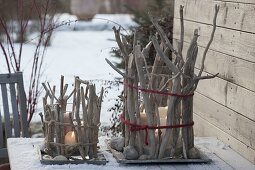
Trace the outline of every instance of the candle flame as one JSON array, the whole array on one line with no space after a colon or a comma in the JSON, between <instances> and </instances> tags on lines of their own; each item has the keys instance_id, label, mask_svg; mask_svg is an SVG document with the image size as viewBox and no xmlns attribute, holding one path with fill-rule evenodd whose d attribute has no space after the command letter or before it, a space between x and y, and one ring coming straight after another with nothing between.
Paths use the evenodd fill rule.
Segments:
<instances>
[{"instance_id":1,"label":"candle flame","mask_svg":"<svg viewBox=\"0 0 255 170\"><path fill-rule=\"evenodd\" d=\"M72 139L75 135L74 131L72 131L71 135Z\"/></svg>"}]
</instances>

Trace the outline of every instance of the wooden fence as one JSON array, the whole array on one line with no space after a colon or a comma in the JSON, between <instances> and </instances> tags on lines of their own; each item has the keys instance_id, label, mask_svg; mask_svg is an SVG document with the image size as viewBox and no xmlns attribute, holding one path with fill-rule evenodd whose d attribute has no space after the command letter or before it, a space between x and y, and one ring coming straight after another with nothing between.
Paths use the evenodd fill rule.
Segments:
<instances>
[{"instance_id":1,"label":"wooden fence","mask_svg":"<svg viewBox=\"0 0 255 170\"><path fill-rule=\"evenodd\" d=\"M219 72L219 76L214 79L202 81L200 82L194 97L194 110L195 132L196 136L215 136L224 142L255 165L255 0L234 0L230 1L224 0L175 0L174 35L174 41L179 38L180 31L179 6L184 4L185 34L185 38L184 51L187 51L188 44L191 40L194 28L198 28L200 36L198 41L199 49L198 60L196 64L196 68L201 68L201 63L202 53L208 41L212 27L212 23L214 11L214 5L219 3L220 7L217 23L217 28L214 40L208 52L205 64L205 70L204 74L212 75Z\"/></svg>"}]
</instances>

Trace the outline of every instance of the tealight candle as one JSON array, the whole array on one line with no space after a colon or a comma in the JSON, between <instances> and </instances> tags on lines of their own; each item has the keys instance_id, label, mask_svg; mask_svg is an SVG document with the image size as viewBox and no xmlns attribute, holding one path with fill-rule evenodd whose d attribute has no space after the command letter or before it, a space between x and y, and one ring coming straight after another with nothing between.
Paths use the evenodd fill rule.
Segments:
<instances>
[{"instance_id":1,"label":"tealight candle","mask_svg":"<svg viewBox=\"0 0 255 170\"><path fill-rule=\"evenodd\" d=\"M72 145L78 143L76 141L76 137L74 131L69 131L65 136L65 144Z\"/></svg>"}]
</instances>

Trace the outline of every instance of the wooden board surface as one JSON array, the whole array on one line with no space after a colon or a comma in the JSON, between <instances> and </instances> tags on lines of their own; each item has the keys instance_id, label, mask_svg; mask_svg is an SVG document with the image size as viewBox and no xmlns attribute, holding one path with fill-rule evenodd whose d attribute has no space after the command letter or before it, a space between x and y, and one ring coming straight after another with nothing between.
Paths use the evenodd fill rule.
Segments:
<instances>
[{"instance_id":1,"label":"wooden board surface","mask_svg":"<svg viewBox=\"0 0 255 170\"><path fill-rule=\"evenodd\" d=\"M199 22L210 24L212 24L214 13L214 5L216 4L220 5L220 8L218 16L217 25L223 27L254 33L255 31L255 24L254 20L255 14L255 4L249 4L235 3L232 1L223 2L225 1L203 0L178 0L174 2L176 7L175 10L175 17L179 19L179 6L182 5L184 6L184 19Z\"/></svg>"},{"instance_id":2,"label":"wooden board surface","mask_svg":"<svg viewBox=\"0 0 255 170\"><path fill-rule=\"evenodd\" d=\"M255 34L252 34L243 32L239 32L237 31L224 28L217 27L215 34L214 40L211 45L210 49L219 52L234 56L238 58L239 58L253 62L255 62ZM209 40L212 29L212 26L189 21L185 21L185 32L184 39L186 42L190 42L193 36L194 30L195 29L199 29L199 35L198 44L204 48L207 44ZM179 19L174 18L174 21L173 38L178 39L179 39L180 32L180 28Z\"/></svg>"},{"instance_id":3,"label":"wooden board surface","mask_svg":"<svg viewBox=\"0 0 255 170\"><path fill-rule=\"evenodd\" d=\"M255 0L213 0L216 1L228 2L239 3L244 3L251 4L255 4Z\"/></svg>"},{"instance_id":4,"label":"wooden board surface","mask_svg":"<svg viewBox=\"0 0 255 170\"><path fill-rule=\"evenodd\" d=\"M199 82L197 89L198 92L206 96L211 99L216 101L225 106L254 121L255 121L255 107L254 103L255 99L255 93L232 83L217 77L216 78L208 80L203 80ZM210 75L212 74L204 72L204 75ZM198 69L196 69L196 72L198 72Z\"/></svg>"},{"instance_id":5,"label":"wooden board surface","mask_svg":"<svg viewBox=\"0 0 255 170\"><path fill-rule=\"evenodd\" d=\"M205 71L210 73L215 74L219 73L219 77L225 80L233 83L237 85L239 85L252 91L255 92L255 63L244 60L228 55L218 52L211 50L209 50L205 61ZM205 48L200 46L199 45L198 51L198 55L196 64L196 68L201 68L201 61L203 53ZM189 43L185 42L184 45L183 51L184 57L186 54L188 49Z\"/></svg>"},{"instance_id":6,"label":"wooden board surface","mask_svg":"<svg viewBox=\"0 0 255 170\"><path fill-rule=\"evenodd\" d=\"M230 145L231 149L232 148L244 157L250 161L254 164L255 164L255 150L249 147L240 141L228 134L223 131L201 117L195 113L194 116L194 122L198 122L194 124L195 135L198 136L212 136L216 137L225 143Z\"/></svg>"},{"instance_id":7,"label":"wooden board surface","mask_svg":"<svg viewBox=\"0 0 255 170\"><path fill-rule=\"evenodd\" d=\"M253 121L247 118L232 110L227 108L220 104L210 99L203 95L196 92L194 98L194 112L201 117L220 129L237 139L241 141L246 145L254 149L255 149L255 121Z\"/></svg>"}]
</instances>

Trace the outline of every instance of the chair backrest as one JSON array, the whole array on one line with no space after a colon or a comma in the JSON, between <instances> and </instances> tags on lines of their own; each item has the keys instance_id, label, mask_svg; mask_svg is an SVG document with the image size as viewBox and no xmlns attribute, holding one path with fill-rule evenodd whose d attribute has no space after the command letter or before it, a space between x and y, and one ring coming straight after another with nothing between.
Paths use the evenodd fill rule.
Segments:
<instances>
[{"instance_id":1,"label":"chair backrest","mask_svg":"<svg viewBox=\"0 0 255 170\"><path fill-rule=\"evenodd\" d=\"M0 157L8 157L6 145L7 138L14 137L29 137L27 120L26 97L24 89L23 78L23 76L21 72L16 72L18 73L4 74L0 74L0 87L1 85L0 96Z\"/></svg>"}]
</instances>

